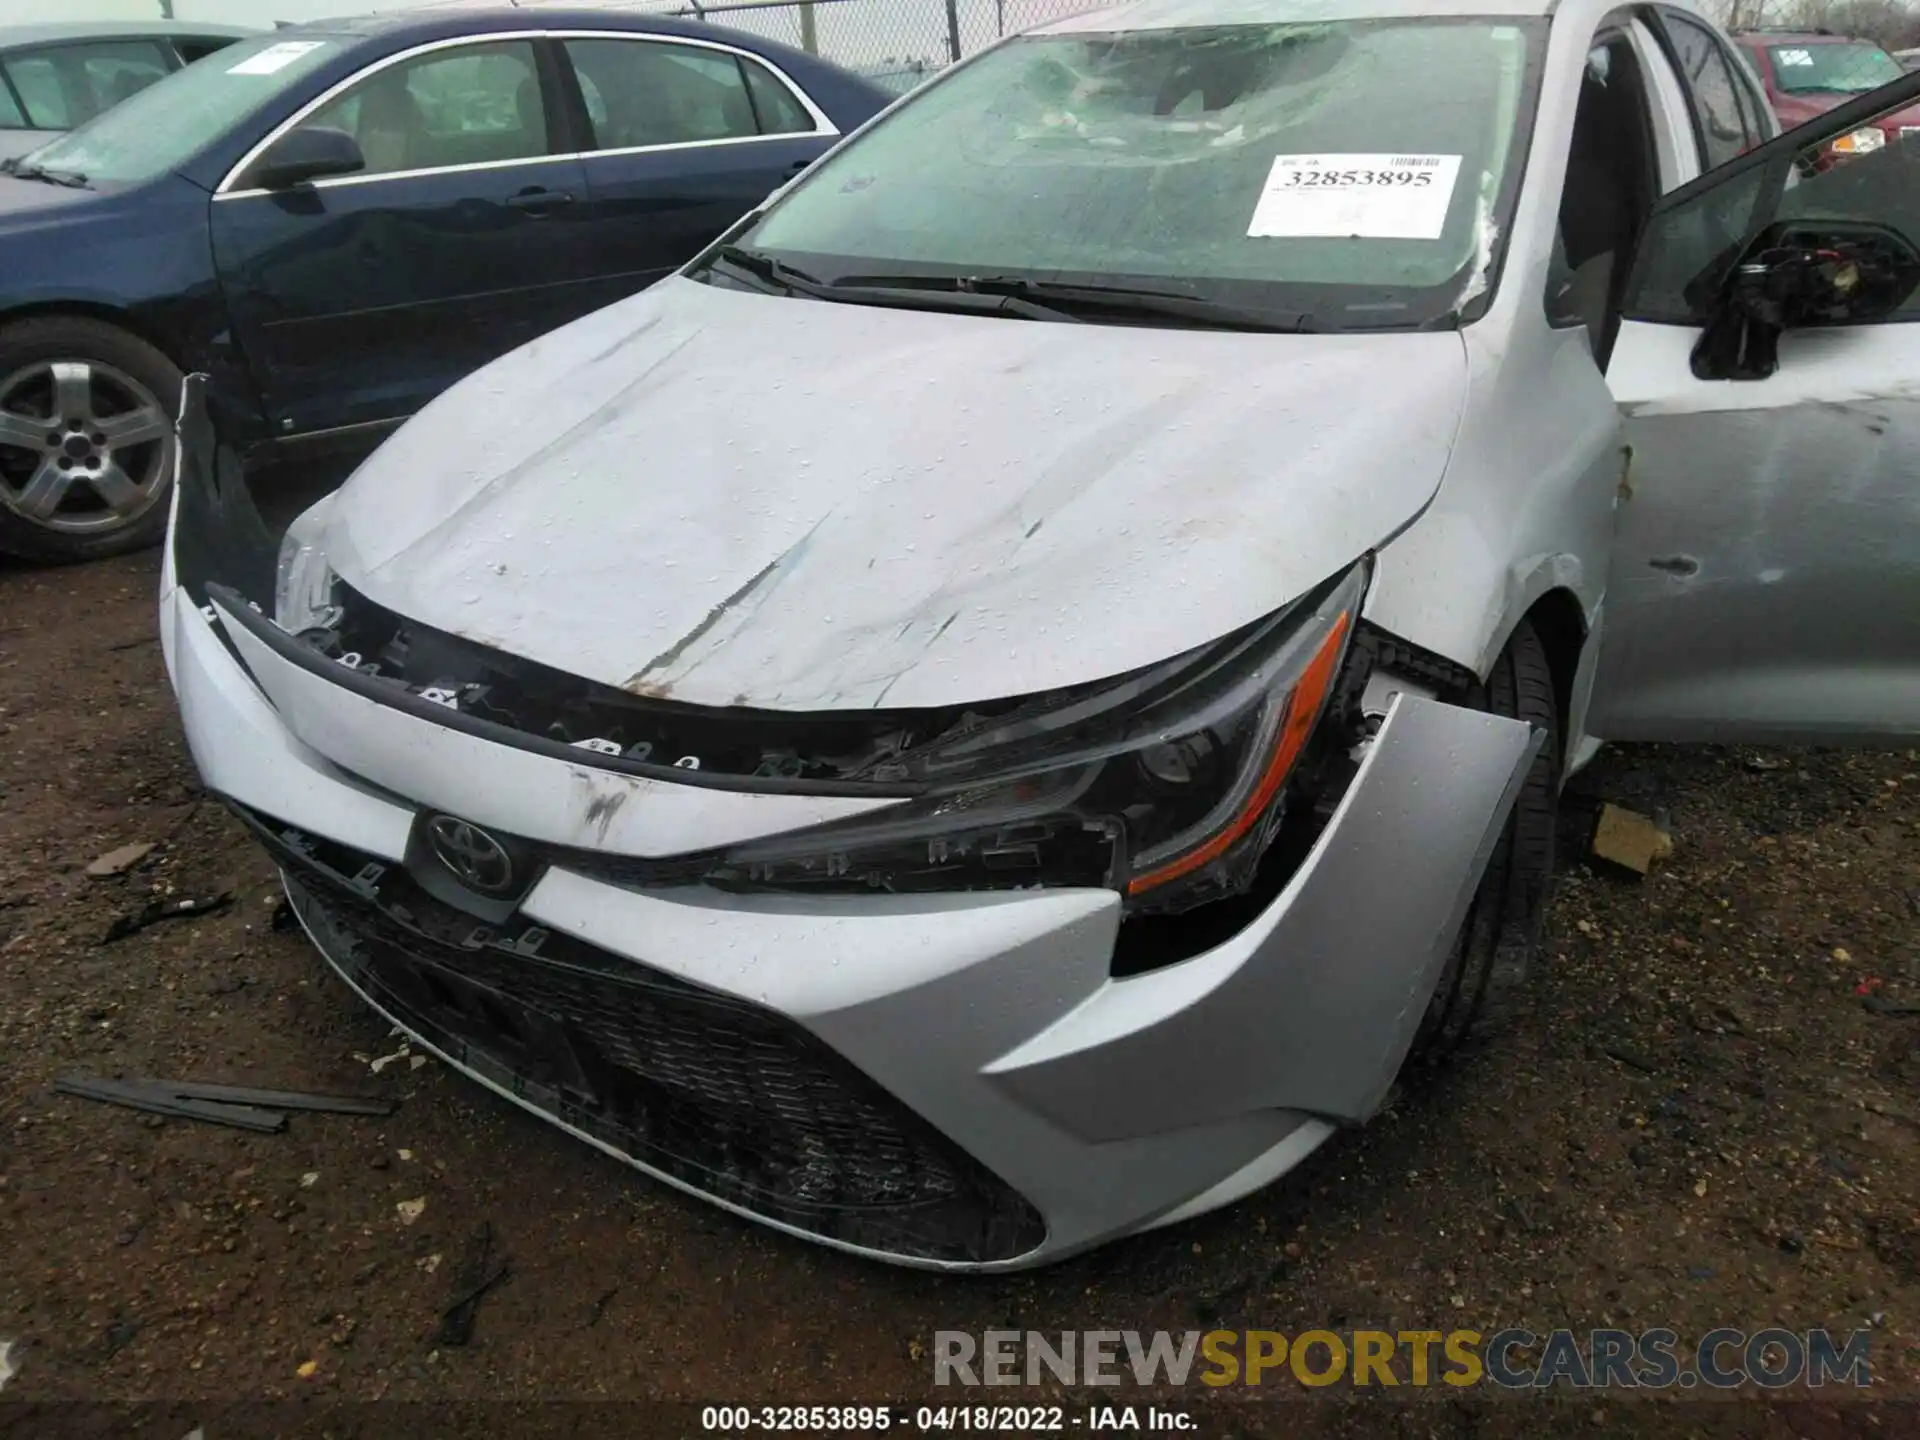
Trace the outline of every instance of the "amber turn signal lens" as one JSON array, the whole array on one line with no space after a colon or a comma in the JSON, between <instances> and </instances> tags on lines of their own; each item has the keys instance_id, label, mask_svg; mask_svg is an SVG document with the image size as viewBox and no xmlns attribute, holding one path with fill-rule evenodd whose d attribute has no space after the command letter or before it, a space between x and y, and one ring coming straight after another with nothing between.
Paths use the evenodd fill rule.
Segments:
<instances>
[{"instance_id":1,"label":"amber turn signal lens","mask_svg":"<svg viewBox=\"0 0 1920 1440\"><path fill-rule=\"evenodd\" d=\"M1288 698L1286 711L1266 766L1250 796L1228 825L1194 849L1128 881L1127 893L1134 896L1197 870L1226 852L1253 827L1272 802L1296 762L1319 717L1336 672L1350 622L1349 612L1342 611L1335 619L1320 646L1306 666Z\"/></svg>"}]
</instances>

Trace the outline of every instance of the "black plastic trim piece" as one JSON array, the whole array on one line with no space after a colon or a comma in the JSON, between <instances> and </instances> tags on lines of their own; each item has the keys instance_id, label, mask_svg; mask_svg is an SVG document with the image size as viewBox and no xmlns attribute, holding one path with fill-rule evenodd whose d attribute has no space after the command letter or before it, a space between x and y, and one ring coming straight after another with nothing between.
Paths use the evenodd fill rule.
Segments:
<instances>
[{"instance_id":1,"label":"black plastic trim piece","mask_svg":"<svg viewBox=\"0 0 1920 1440\"><path fill-rule=\"evenodd\" d=\"M480 719L412 695L391 682L365 675L326 658L269 620L229 586L209 581L206 587L209 598L253 636L287 662L369 700L429 722L494 743L569 763L678 785L730 792L868 798L917 798L929 792L929 786L913 784L789 779L775 776L741 776L721 774L633 760L526 733L498 723Z\"/></svg>"}]
</instances>

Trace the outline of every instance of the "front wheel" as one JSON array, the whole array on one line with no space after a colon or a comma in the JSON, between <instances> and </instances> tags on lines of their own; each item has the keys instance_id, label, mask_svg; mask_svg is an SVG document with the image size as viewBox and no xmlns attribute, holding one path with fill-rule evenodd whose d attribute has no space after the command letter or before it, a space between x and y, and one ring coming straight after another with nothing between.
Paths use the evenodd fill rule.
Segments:
<instances>
[{"instance_id":1,"label":"front wheel","mask_svg":"<svg viewBox=\"0 0 1920 1440\"><path fill-rule=\"evenodd\" d=\"M1503 1029L1517 1007L1528 980L1553 868L1562 741L1556 690L1546 649L1530 622L1521 621L1474 700L1483 709L1528 723L1546 732L1456 938L1413 1049L1413 1059L1430 1063L1446 1058L1467 1041L1487 1038Z\"/></svg>"},{"instance_id":2,"label":"front wheel","mask_svg":"<svg viewBox=\"0 0 1920 1440\"><path fill-rule=\"evenodd\" d=\"M164 532L173 465L174 427L184 376L162 352L118 327L88 318L56 316L31 319L0 327L0 551L40 562L71 562L127 552L157 543Z\"/></svg>"}]
</instances>

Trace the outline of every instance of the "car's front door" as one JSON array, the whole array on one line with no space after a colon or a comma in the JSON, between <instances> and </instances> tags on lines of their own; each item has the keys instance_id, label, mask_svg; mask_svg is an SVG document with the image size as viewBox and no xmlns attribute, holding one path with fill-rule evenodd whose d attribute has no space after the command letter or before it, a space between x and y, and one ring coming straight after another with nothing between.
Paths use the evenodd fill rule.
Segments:
<instances>
[{"instance_id":1,"label":"car's front door","mask_svg":"<svg viewBox=\"0 0 1920 1440\"><path fill-rule=\"evenodd\" d=\"M581 33L559 37L576 84L592 148L584 159L594 219L596 266L608 302L648 285L687 261L839 138L825 114L775 70L748 54L713 43Z\"/></svg>"},{"instance_id":2,"label":"car's front door","mask_svg":"<svg viewBox=\"0 0 1920 1440\"><path fill-rule=\"evenodd\" d=\"M276 192L254 188L244 168L212 203L214 250L236 334L275 427L285 436L403 418L464 375L585 308L590 259L583 168L565 149L538 39L525 37L444 44L382 62L286 125L336 128L355 136L367 160L364 171Z\"/></svg>"},{"instance_id":3,"label":"car's front door","mask_svg":"<svg viewBox=\"0 0 1920 1440\"><path fill-rule=\"evenodd\" d=\"M1892 142L1868 153L1834 145L1920 97L1919 74L1890 84L1709 173L1659 201L1644 234L1607 371L1632 453L1622 488L1588 731L1601 738L1776 741L1920 736L1920 248L1920 148Z\"/></svg>"}]
</instances>

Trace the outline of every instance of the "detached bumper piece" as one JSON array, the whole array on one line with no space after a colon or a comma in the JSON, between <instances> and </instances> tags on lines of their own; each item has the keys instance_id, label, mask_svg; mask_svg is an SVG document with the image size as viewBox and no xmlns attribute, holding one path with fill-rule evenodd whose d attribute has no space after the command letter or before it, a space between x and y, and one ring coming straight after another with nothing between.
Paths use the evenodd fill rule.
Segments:
<instances>
[{"instance_id":1,"label":"detached bumper piece","mask_svg":"<svg viewBox=\"0 0 1920 1440\"><path fill-rule=\"evenodd\" d=\"M427 894L398 866L242 812L283 869L294 910L331 963L374 1004L462 1066L608 1148L729 1206L812 1235L885 1252L937 1261L980 1264L1011 1259L1038 1248L1047 1230L1036 1208L793 1021L520 920L491 928Z\"/></svg>"}]
</instances>

